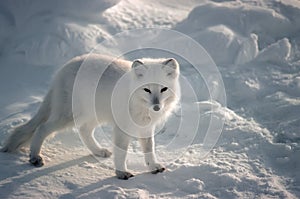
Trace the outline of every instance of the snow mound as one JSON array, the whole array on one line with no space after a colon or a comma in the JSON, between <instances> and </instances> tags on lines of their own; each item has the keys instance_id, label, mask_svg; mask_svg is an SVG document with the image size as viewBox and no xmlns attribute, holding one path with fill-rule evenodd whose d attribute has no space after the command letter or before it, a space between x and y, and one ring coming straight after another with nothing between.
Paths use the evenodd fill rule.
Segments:
<instances>
[{"instance_id":1,"label":"snow mound","mask_svg":"<svg viewBox=\"0 0 300 199\"><path fill-rule=\"evenodd\" d=\"M285 16L284 14L276 12L275 10L267 8L257 8L256 6L252 6L241 4L226 4L212 3L210 4L204 4L197 7L190 13L187 19L178 24L175 29L187 34L200 43L208 52L216 62L218 65L239 64L244 64L254 59L259 54L259 50L263 49L261 53L268 51L269 56L262 56L266 59L263 61L277 61L282 58L287 59L290 54L291 45L288 40L283 38L287 37L288 38L293 36L300 28L298 20L295 20L295 16L291 15ZM272 57L279 54L282 55L276 60L272 60ZM282 39L282 42L277 43L278 39ZM276 50L276 45L281 45Z\"/></svg>"},{"instance_id":2,"label":"snow mound","mask_svg":"<svg viewBox=\"0 0 300 199\"><path fill-rule=\"evenodd\" d=\"M288 39L287 38L283 38L285 39L280 40L275 43L274 43L260 51L256 58L255 57L255 61L276 63L280 63L288 61L289 58L291 53L291 45Z\"/></svg>"},{"instance_id":3,"label":"snow mound","mask_svg":"<svg viewBox=\"0 0 300 199\"><path fill-rule=\"evenodd\" d=\"M37 65L61 65L67 60L75 56L92 50L99 41L108 36L106 29L96 25L100 23L102 18L101 13L118 2L117 0L110 1L106 0L97 1L93 0L88 3L80 1L66 1L62 2L57 0L50 2L43 2L34 0L29 2L7 1L0 2L0 17L1 25L0 34L1 38L0 42L5 47L1 49L0 54L5 55L15 53L23 54L30 63ZM86 24L87 21L92 22Z\"/></svg>"}]
</instances>

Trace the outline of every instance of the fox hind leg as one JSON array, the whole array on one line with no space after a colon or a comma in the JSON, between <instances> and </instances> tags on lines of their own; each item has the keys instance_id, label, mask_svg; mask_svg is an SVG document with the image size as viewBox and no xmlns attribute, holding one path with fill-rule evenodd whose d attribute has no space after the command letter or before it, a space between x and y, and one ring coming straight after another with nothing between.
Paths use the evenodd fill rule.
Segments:
<instances>
[{"instance_id":1,"label":"fox hind leg","mask_svg":"<svg viewBox=\"0 0 300 199\"><path fill-rule=\"evenodd\" d=\"M82 140L84 143L94 155L105 158L109 157L113 154L110 151L104 148L101 148L97 141L95 140L94 135L94 125L91 125L85 124L81 126L79 130L80 136Z\"/></svg>"},{"instance_id":2,"label":"fox hind leg","mask_svg":"<svg viewBox=\"0 0 300 199\"><path fill-rule=\"evenodd\" d=\"M44 165L44 162L41 156L40 155L42 145L47 136L48 136L54 132L63 128L66 126L66 122L63 120L59 121L45 121L47 122L41 124L36 130L32 138L32 140L30 148L30 158L29 162L33 165L37 167L40 167Z\"/></svg>"}]
</instances>

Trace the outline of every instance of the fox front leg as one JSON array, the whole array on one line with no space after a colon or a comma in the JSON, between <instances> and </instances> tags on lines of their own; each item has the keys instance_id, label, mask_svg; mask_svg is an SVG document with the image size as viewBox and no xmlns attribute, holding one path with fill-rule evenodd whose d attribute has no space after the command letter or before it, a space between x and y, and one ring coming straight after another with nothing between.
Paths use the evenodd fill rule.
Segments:
<instances>
[{"instance_id":1,"label":"fox front leg","mask_svg":"<svg viewBox=\"0 0 300 199\"><path fill-rule=\"evenodd\" d=\"M117 127L115 127L114 130L114 161L116 170L115 171L116 174L119 179L127 180L132 177L134 176L134 175L127 171L127 167L126 162L127 152L130 140L130 137Z\"/></svg>"},{"instance_id":2,"label":"fox front leg","mask_svg":"<svg viewBox=\"0 0 300 199\"><path fill-rule=\"evenodd\" d=\"M164 171L165 169L165 167L161 165L161 164L157 162L155 153L154 138L152 137L148 137L150 138L140 138L139 140L144 153L146 165L147 165L152 174L156 174Z\"/></svg>"}]
</instances>

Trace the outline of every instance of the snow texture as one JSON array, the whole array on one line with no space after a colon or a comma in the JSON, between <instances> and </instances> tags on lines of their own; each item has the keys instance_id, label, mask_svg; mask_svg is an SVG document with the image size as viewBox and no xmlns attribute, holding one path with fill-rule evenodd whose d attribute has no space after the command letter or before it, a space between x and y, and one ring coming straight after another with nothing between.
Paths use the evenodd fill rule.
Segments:
<instances>
[{"instance_id":1,"label":"snow texture","mask_svg":"<svg viewBox=\"0 0 300 199\"><path fill-rule=\"evenodd\" d=\"M196 105L201 110L200 129L192 144L184 150L159 150L173 135L172 130L176 125L176 114L171 119L156 137L159 158L170 160L166 172L155 175L146 172L139 146L135 141L131 144L128 166L136 176L128 181L118 180L114 175L112 159L96 160L82 143L77 133L69 130L46 141L42 151L46 164L43 168L34 168L28 164L28 148L17 154L0 153L0 198L59 198L63 199L80 198L233 198L300 198L300 34L300 3L296 0L243 0L171 1L157 0L153 1L141 0L96 0L82 1L78 0L50 1L28 0L29 1L2 0L0 6L0 146L14 127L28 121L35 113L47 91L53 75L66 61L75 56L90 52L96 45L117 33L130 29L152 27L169 28L186 34L201 44L207 51L216 63L224 81L227 98L227 108L209 100L206 87L200 85L202 80L195 76L184 64L181 68L182 74L186 75L196 88L199 101ZM210 117L225 121L223 131L215 147L204 158L202 130L206 128ZM109 142L96 132L97 138L104 147L113 148Z\"/></svg>"}]
</instances>

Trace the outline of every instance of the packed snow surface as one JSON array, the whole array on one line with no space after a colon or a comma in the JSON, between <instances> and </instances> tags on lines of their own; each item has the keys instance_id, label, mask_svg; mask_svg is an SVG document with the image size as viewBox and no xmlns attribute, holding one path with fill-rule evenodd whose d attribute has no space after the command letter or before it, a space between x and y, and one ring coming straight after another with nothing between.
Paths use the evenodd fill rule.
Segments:
<instances>
[{"instance_id":1,"label":"packed snow surface","mask_svg":"<svg viewBox=\"0 0 300 199\"><path fill-rule=\"evenodd\" d=\"M300 198L300 33L300 3L296 0L257 0L219 1L133 0L98 0L82 1L78 0L50 1L30 0L26 1L6 0L0 2L0 146L13 128L27 121L35 114L49 87L52 77L59 68L72 57L90 52L97 44L110 39L116 34L130 29L155 27L175 30L187 35L203 46L215 62L222 76L227 96L227 106L211 100L202 79L194 75L188 66L182 64L181 71L189 80L195 88L199 101L192 104L182 103L192 109L198 108L201 114L199 131L188 147L180 148L180 142L171 150L163 150L165 143L173 139L172 131L176 128L179 113L175 114L156 136L158 156L161 161L166 163L167 171L156 175L147 174L138 142L133 141L128 158L129 168L136 176L128 181L117 180L114 173L112 159L95 159L83 144L76 132L69 130L46 141L42 151L46 164L43 168L34 168L28 162L28 148L16 154L0 153L0 198L160 198ZM213 149L207 153L202 146L205 137L200 133L206 129L211 119L224 122L224 126L214 126L222 129L222 133ZM96 130L96 137L103 146L112 149L109 139L102 139L109 137L110 127L104 127L108 131L105 136ZM187 131L186 137L181 135L183 140L190 136Z\"/></svg>"}]
</instances>

